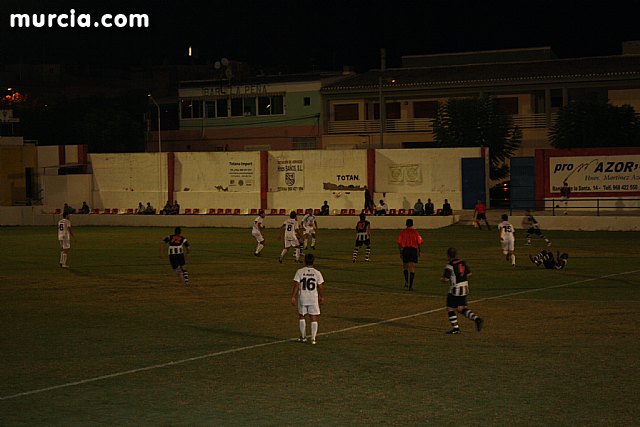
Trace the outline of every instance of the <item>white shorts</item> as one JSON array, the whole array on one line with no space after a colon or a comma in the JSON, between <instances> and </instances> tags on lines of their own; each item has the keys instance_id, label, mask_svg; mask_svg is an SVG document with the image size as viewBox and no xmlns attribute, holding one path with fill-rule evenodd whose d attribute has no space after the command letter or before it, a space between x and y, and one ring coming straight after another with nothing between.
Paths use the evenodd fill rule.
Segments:
<instances>
[{"instance_id":1,"label":"white shorts","mask_svg":"<svg viewBox=\"0 0 640 427\"><path fill-rule=\"evenodd\" d=\"M284 245L285 249L291 247L297 247L300 245L298 239L296 238L292 240L286 240L284 241Z\"/></svg>"},{"instance_id":2,"label":"white shorts","mask_svg":"<svg viewBox=\"0 0 640 427\"><path fill-rule=\"evenodd\" d=\"M316 303L309 305L303 305L299 299L298 302L298 311L300 315L307 315L305 314L314 315L320 315L320 308L318 303Z\"/></svg>"},{"instance_id":3,"label":"white shorts","mask_svg":"<svg viewBox=\"0 0 640 427\"><path fill-rule=\"evenodd\" d=\"M504 254L514 251L515 243L515 241L513 240L502 240L501 243L502 250Z\"/></svg>"},{"instance_id":4,"label":"white shorts","mask_svg":"<svg viewBox=\"0 0 640 427\"><path fill-rule=\"evenodd\" d=\"M313 226L309 227L305 227L304 234L307 235L313 235L315 234L315 230Z\"/></svg>"},{"instance_id":5,"label":"white shorts","mask_svg":"<svg viewBox=\"0 0 640 427\"><path fill-rule=\"evenodd\" d=\"M259 243L263 241L264 239L260 231L252 231L252 235L256 240Z\"/></svg>"},{"instance_id":6,"label":"white shorts","mask_svg":"<svg viewBox=\"0 0 640 427\"><path fill-rule=\"evenodd\" d=\"M64 238L66 239L59 240L60 245L61 249L70 249L70 239L68 238Z\"/></svg>"}]
</instances>

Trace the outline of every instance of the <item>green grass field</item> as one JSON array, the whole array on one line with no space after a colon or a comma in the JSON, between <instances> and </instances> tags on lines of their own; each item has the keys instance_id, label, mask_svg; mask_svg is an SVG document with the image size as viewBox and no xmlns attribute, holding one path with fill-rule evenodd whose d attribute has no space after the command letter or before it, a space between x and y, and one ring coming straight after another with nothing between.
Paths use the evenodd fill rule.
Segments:
<instances>
[{"instance_id":1,"label":"green grass field","mask_svg":"<svg viewBox=\"0 0 640 427\"><path fill-rule=\"evenodd\" d=\"M204 425L227 426L336 425L610 426L637 425L640 415L640 247L637 233L589 232L547 232L553 247L570 253L568 269L555 271L536 268L526 257L546 247L540 239L528 248L521 233L517 242L518 268L512 268L502 257L496 232L455 226L444 229L420 230L426 242L416 277L416 292L403 291L402 268L395 241L398 231L374 230L372 263L351 263L354 234L350 231L319 230L316 267L324 273L326 289L317 346L297 343L297 314L289 299L293 276L297 267L290 254L283 264L276 262L281 246L275 229L266 231L267 245L261 258L252 256L255 243L248 229L183 229L194 250L188 262L192 286L181 286L165 259L159 259L159 242L172 229L77 227L67 271L58 266L59 251L55 227L0 228L5 249L0 268L1 342L0 425L106 425L113 426ZM479 334L468 319L459 316L462 335L445 335L450 327L443 306L448 287L438 281L446 261L446 247L455 246L472 268L470 307L486 321Z\"/></svg>"}]
</instances>

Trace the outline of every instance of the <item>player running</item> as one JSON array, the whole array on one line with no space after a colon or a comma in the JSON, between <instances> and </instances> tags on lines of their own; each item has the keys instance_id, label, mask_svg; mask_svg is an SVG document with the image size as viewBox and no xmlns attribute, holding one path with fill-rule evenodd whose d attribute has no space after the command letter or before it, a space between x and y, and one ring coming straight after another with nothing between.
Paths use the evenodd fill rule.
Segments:
<instances>
[{"instance_id":1,"label":"player running","mask_svg":"<svg viewBox=\"0 0 640 427\"><path fill-rule=\"evenodd\" d=\"M446 304L449 321L453 328L446 334L460 334L460 329L458 323L456 311L474 322L478 333L482 328L483 320L470 310L467 305L467 296L469 291L468 278L472 273L465 261L457 257L457 251L454 247L447 250L449 261L445 268L441 281L448 283L450 287Z\"/></svg>"},{"instance_id":2,"label":"player running","mask_svg":"<svg viewBox=\"0 0 640 427\"><path fill-rule=\"evenodd\" d=\"M185 253L188 255L190 251L190 247L189 243L185 237L181 235L181 228L177 226L174 230L174 234L167 236L161 241L160 252L160 257L164 259L164 250L165 244L168 244L168 248L169 260L172 268L184 285L189 285L189 274L185 266Z\"/></svg>"},{"instance_id":3,"label":"player running","mask_svg":"<svg viewBox=\"0 0 640 427\"><path fill-rule=\"evenodd\" d=\"M279 262L282 263L290 247L294 247L294 254L296 262L299 262L301 250L300 239L299 224L297 220L297 215L295 211L291 211L289 218L283 224L280 229L280 238L283 238L284 243L284 247L279 258Z\"/></svg>"},{"instance_id":4,"label":"player running","mask_svg":"<svg viewBox=\"0 0 640 427\"><path fill-rule=\"evenodd\" d=\"M265 240L262 234L262 230L264 229L264 222L265 214L264 210L260 210L257 217L254 220L252 231L252 236L256 239L257 243L256 250L255 248L254 255L259 256L261 252L265 245Z\"/></svg>"},{"instance_id":5,"label":"player running","mask_svg":"<svg viewBox=\"0 0 640 427\"><path fill-rule=\"evenodd\" d=\"M547 243L547 246L551 246L551 241L543 235L538 222L532 214L530 210L525 210L525 216L523 219L523 225L528 226L526 237L527 241L526 245L531 245L531 235L537 235Z\"/></svg>"},{"instance_id":6,"label":"player running","mask_svg":"<svg viewBox=\"0 0 640 427\"><path fill-rule=\"evenodd\" d=\"M358 254L360 247L364 245L366 246L365 261L369 263L370 257L371 248L370 244L371 230L370 222L366 220L366 216L363 212L359 216L360 220L356 223L356 237L355 244L353 252L353 263L355 263L357 259Z\"/></svg>"},{"instance_id":7,"label":"player running","mask_svg":"<svg viewBox=\"0 0 640 427\"><path fill-rule=\"evenodd\" d=\"M499 236L501 244L503 254L508 262L510 261L513 267L517 266L516 265L515 248L515 230L512 224L508 220L508 214L501 214L502 222L498 226L499 232Z\"/></svg>"},{"instance_id":8,"label":"player running","mask_svg":"<svg viewBox=\"0 0 640 427\"><path fill-rule=\"evenodd\" d=\"M314 260L315 258L313 254L307 254L304 259L305 263L305 267L299 269L295 274L291 297L291 303L294 307L297 302L299 317L299 327L300 335L298 339L299 342L306 342L306 321L305 316L309 313L311 320L311 343L315 345L318 328L318 317L320 314L320 306L324 301L324 280L321 272L314 268Z\"/></svg>"},{"instance_id":9,"label":"player running","mask_svg":"<svg viewBox=\"0 0 640 427\"><path fill-rule=\"evenodd\" d=\"M311 239L311 249L315 249L316 237L318 227L315 215L313 215L313 209L307 209L306 214L302 220L302 225L304 230L303 235L303 249L307 249L309 239Z\"/></svg>"}]
</instances>

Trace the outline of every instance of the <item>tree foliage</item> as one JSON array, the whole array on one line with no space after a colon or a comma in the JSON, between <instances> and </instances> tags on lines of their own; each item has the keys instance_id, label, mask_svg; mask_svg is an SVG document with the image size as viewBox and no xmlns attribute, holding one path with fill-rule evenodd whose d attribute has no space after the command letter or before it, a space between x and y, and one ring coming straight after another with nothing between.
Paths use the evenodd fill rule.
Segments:
<instances>
[{"instance_id":1,"label":"tree foliage","mask_svg":"<svg viewBox=\"0 0 640 427\"><path fill-rule=\"evenodd\" d=\"M442 147L485 147L489 148L490 176L492 180L505 178L509 172L505 161L511 158L520 145L522 138L522 131L514 125L512 117L499 107L495 100L489 97L483 97L459 99L450 99L446 102L439 105L433 127L435 140Z\"/></svg>"},{"instance_id":2,"label":"tree foliage","mask_svg":"<svg viewBox=\"0 0 640 427\"><path fill-rule=\"evenodd\" d=\"M640 145L640 118L631 105L617 106L611 105L606 98L593 96L585 99L573 101L559 110L557 119L551 128L549 134L551 145L556 148L607 147L627 147Z\"/></svg>"}]
</instances>

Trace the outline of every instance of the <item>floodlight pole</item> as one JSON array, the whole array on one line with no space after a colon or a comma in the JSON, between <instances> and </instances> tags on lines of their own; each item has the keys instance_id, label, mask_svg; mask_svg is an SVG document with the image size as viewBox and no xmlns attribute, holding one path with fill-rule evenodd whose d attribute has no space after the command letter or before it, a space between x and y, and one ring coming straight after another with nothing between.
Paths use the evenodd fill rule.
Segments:
<instances>
[{"instance_id":1,"label":"floodlight pole","mask_svg":"<svg viewBox=\"0 0 640 427\"><path fill-rule=\"evenodd\" d=\"M157 207L158 211L162 205L163 196L162 173L162 159L161 152L162 154L161 137L161 113L159 105L151 94L148 94L148 98L155 104L157 111L158 133L158 161L159 183L159 199Z\"/></svg>"}]
</instances>

